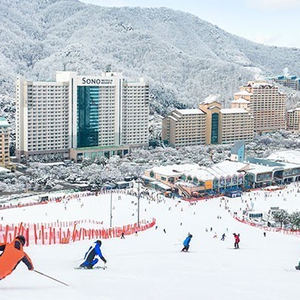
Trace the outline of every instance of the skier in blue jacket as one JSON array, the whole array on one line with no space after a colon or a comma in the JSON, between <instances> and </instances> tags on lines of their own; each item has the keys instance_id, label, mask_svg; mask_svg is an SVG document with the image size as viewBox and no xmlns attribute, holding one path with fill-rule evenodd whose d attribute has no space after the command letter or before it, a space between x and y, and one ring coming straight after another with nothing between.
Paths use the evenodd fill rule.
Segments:
<instances>
[{"instance_id":1,"label":"skier in blue jacket","mask_svg":"<svg viewBox=\"0 0 300 300\"><path fill-rule=\"evenodd\" d=\"M182 250L180 251L183 252L187 252L189 248L189 246L191 239L193 236L193 235L189 233L185 240L184 240L183 244L184 246Z\"/></svg>"},{"instance_id":2,"label":"skier in blue jacket","mask_svg":"<svg viewBox=\"0 0 300 300\"><path fill-rule=\"evenodd\" d=\"M79 267L81 268L92 269L95 264L99 261L98 258L95 258L96 255L98 255L102 261L106 264L107 261L102 254L100 247L101 247L102 243L100 240L98 240L93 244L95 245L91 246L85 254L84 258L85 260Z\"/></svg>"}]
</instances>

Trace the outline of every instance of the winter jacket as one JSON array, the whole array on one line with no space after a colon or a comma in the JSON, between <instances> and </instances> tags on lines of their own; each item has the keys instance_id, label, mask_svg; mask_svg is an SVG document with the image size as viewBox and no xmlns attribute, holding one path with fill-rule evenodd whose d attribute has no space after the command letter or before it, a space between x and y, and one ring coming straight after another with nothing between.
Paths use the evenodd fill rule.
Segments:
<instances>
[{"instance_id":1,"label":"winter jacket","mask_svg":"<svg viewBox=\"0 0 300 300\"><path fill-rule=\"evenodd\" d=\"M17 266L20 262L21 260L27 266L29 270L33 270L34 268L31 260L27 254L23 251L23 247L21 243L18 239L14 239L12 243L4 243L0 244L0 251L3 251L0 256L0 280L5 278L7 276L12 273L12 272Z\"/></svg>"},{"instance_id":2,"label":"winter jacket","mask_svg":"<svg viewBox=\"0 0 300 300\"><path fill-rule=\"evenodd\" d=\"M189 246L189 244L191 240L192 236L190 235L184 240L183 245L185 246Z\"/></svg>"},{"instance_id":3,"label":"winter jacket","mask_svg":"<svg viewBox=\"0 0 300 300\"><path fill-rule=\"evenodd\" d=\"M235 235L234 238L235 238L235 242L237 243L241 242L240 241L239 235Z\"/></svg>"},{"instance_id":4,"label":"winter jacket","mask_svg":"<svg viewBox=\"0 0 300 300\"><path fill-rule=\"evenodd\" d=\"M93 261L94 257L97 255L99 256L102 261L106 263L106 260L102 254L99 243L95 242L95 245L90 247L88 251L85 254L84 259L89 262Z\"/></svg>"}]
</instances>

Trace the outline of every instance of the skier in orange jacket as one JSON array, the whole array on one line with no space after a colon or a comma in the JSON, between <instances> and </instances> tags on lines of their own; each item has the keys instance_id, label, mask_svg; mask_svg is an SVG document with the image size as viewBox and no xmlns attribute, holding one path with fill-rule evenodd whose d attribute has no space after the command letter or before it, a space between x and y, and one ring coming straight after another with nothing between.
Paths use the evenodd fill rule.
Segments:
<instances>
[{"instance_id":1,"label":"skier in orange jacket","mask_svg":"<svg viewBox=\"0 0 300 300\"><path fill-rule=\"evenodd\" d=\"M33 270L34 268L31 260L27 254L23 251L23 247L26 241L24 236L20 235L19 235L10 243L0 243L0 251L3 251L2 252L0 256L0 280L4 279L7 276L12 273L12 271L16 268L20 261L21 261L26 264L29 270Z\"/></svg>"}]
</instances>

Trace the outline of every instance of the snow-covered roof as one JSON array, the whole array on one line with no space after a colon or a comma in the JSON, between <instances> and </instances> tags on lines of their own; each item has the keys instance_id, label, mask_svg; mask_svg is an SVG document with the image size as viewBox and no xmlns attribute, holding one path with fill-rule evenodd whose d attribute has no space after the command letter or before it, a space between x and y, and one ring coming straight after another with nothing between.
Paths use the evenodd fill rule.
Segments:
<instances>
[{"instance_id":1,"label":"snow-covered roof","mask_svg":"<svg viewBox=\"0 0 300 300\"><path fill-rule=\"evenodd\" d=\"M177 111L183 115L196 115L200 114L202 115L205 113L199 109L178 109Z\"/></svg>"},{"instance_id":2,"label":"snow-covered roof","mask_svg":"<svg viewBox=\"0 0 300 300\"><path fill-rule=\"evenodd\" d=\"M200 167L196 164L185 164L181 165L177 165L161 166L152 168L153 172L159 174L167 176L177 176L183 174L187 171L195 168L199 168Z\"/></svg>"},{"instance_id":3,"label":"snow-covered roof","mask_svg":"<svg viewBox=\"0 0 300 300\"><path fill-rule=\"evenodd\" d=\"M215 175L214 176L218 178L221 176L231 176L238 173L245 169L248 165L247 163L231 161L226 160L226 161L221 162L216 164L209 168L210 172Z\"/></svg>"},{"instance_id":4,"label":"snow-covered roof","mask_svg":"<svg viewBox=\"0 0 300 300\"><path fill-rule=\"evenodd\" d=\"M216 164L211 167L200 167L199 165L195 164L174 165L168 166L155 167L152 169L154 173L156 173L167 176L175 176L182 175L191 176L192 178L196 177L199 180L207 181L212 180L216 178L220 178L222 176L232 176L243 170L249 164L239 162L227 161L227 160Z\"/></svg>"},{"instance_id":5,"label":"snow-covered roof","mask_svg":"<svg viewBox=\"0 0 300 300\"><path fill-rule=\"evenodd\" d=\"M251 102L243 98L239 98L234 100L230 103L251 103Z\"/></svg>"},{"instance_id":6,"label":"snow-covered roof","mask_svg":"<svg viewBox=\"0 0 300 300\"><path fill-rule=\"evenodd\" d=\"M286 112L290 112L299 111L300 110L299 106L298 108L291 109Z\"/></svg>"},{"instance_id":7,"label":"snow-covered roof","mask_svg":"<svg viewBox=\"0 0 300 300\"><path fill-rule=\"evenodd\" d=\"M216 100L219 98L219 95L212 95L208 96L203 102L202 100L202 104L209 104L213 102L217 102L220 103Z\"/></svg>"},{"instance_id":8,"label":"snow-covered roof","mask_svg":"<svg viewBox=\"0 0 300 300\"><path fill-rule=\"evenodd\" d=\"M175 121L177 121L177 119L170 115L169 117L168 115L169 118Z\"/></svg>"},{"instance_id":9,"label":"snow-covered roof","mask_svg":"<svg viewBox=\"0 0 300 300\"><path fill-rule=\"evenodd\" d=\"M160 187L165 190L171 190L171 187L163 183L156 181L152 182L151 181L151 185L155 185Z\"/></svg>"},{"instance_id":10,"label":"snow-covered roof","mask_svg":"<svg viewBox=\"0 0 300 300\"><path fill-rule=\"evenodd\" d=\"M222 109L219 111L223 114L232 114L243 113L247 113L249 112L244 109L240 108L228 108L226 109Z\"/></svg>"},{"instance_id":11,"label":"snow-covered roof","mask_svg":"<svg viewBox=\"0 0 300 300\"><path fill-rule=\"evenodd\" d=\"M271 172L278 170L285 170L299 168L299 162L298 164L287 162L281 161L279 162L269 158L267 159L250 159L250 163L249 165L250 167L248 171L254 174L262 173Z\"/></svg>"},{"instance_id":12,"label":"snow-covered roof","mask_svg":"<svg viewBox=\"0 0 300 300\"><path fill-rule=\"evenodd\" d=\"M300 164L300 151L294 150L285 150L281 151L278 151L273 153L266 158L268 159L278 161L286 163Z\"/></svg>"},{"instance_id":13,"label":"snow-covered roof","mask_svg":"<svg viewBox=\"0 0 300 300\"><path fill-rule=\"evenodd\" d=\"M251 93L245 90L242 91L234 93L234 95L241 96L246 96L253 95L253 93Z\"/></svg>"},{"instance_id":14,"label":"snow-covered roof","mask_svg":"<svg viewBox=\"0 0 300 300\"><path fill-rule=\"evenodd\" d=\"M275 85L269 82L265 81L250 81L249 83L248 81L248 86L250 85L251 87L256 88L266 87L266 86L270 87L274 87Z\"/></svg>"}]
</instances>

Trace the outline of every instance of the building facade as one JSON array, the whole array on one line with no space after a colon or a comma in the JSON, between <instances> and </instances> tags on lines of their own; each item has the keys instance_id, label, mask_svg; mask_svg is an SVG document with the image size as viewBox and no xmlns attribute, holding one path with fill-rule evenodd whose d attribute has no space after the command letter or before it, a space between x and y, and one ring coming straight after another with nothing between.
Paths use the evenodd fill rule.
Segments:
<instances>
[{"instance_id":1,"label":"building facade","mask_svg":"<svg viewBox=\"0 0 300 300\"><path fill-rule=\"evenodd\" d=\"M22 155L26 157L42 155L58 155L62 158L69 158L79 161L85 157L94 158L98 156L125 155L132 148L144 147L148 145L149 92L149 85L142 79L138 82L128 82L123 78L121 73L104 73L100 76L78 76L76 72L56 72L56 82L37 82L27 81L22 77L17 77L16 90L17 109L16 118L16 154L19 159Z\"/></svg>"},{"instance_id":2,"label":"building facade","mask_svg":"<svg viewBox=\"0 0 300 300\"><path fill-rule=\"evenodd\" d=\"M274 76L269 79L276 83L290 88L296 90L300 90L300 78L294 75L290 76L281 75L277 76Z\"/></svg>"},{"instance_id":3,"label":"building facade","mask_svg":"<svg viewBox=\"0 0 300 300\"><path fill-rule=\"evenodd\" d=\"M293 131L295 132L299 132L300 130L300 108L295 108L297 109L292 109L287 111L287 130Z\"/></svg>"},{"instance_id":4,"label":"building facade","mask_svg":"<svg viewBox=\"0 0 300 300\"><path fill-rule=\"evenodd\" d=\"M169 145L175 147L190 146L194 145L205 144L206 140L205 125L206 121L206 117L204 112L199 109L176 109L169 115L162 120L162 137L163 141L167 141Z\"/></svg>"},{"instance_id":5,"label":"building facade","mask_svg":"<svg viewBox=\"0 0 300 300\"><path fill-rule=\"evenodd\" d=\"M187 109L175 110L162 120L162 139L170 145L174 147L191 146L205 144L212 144L233 143L238 140L250 141L253 140L254 134L254 125L253 118L247 110L241 108L227 109L222 109L221 104L216 101L205 101L200 104L198 109Z\"/></svg>"},{"instance_id":6,"label":"building facade","mask_svg":"<svg viewBox=\"0 0 300 300\"><path fill-rule=\"evenodd\" d=\"M286 129L285 112L286 94L279 91L278 87L273 84L263 81L251 81L246 85L241 87L240 92L234 94L234 99L242 98L249 101L248 108L249 112L253 115L254 119L254 130L259 133L270 132L275 132L282 129Z\"/></svg>"},{"instance_id":7,"label":"building facade","mask_svg":"<svg viewBox=\"0 0 300 300\"><path fill-rule=\"evenodd\" d=\"M10 126L7 121L4 117L0 117L0 166L3 167L7 167L10 163L10 156L9 149L10 147L9 140Z\"/></svg>"},{"instance_id":8,"label":"building facade","mask_svg":"<svg viewBox=\"0 0 300 300\"><path fill-rule=\"evenodd\" d=\"M254 136L254 121L253 117L247 110L240 108L233 108L229 109L220 109L220 124L221 122L220 129L219 142L224 144L229 143L233 143L240 140L247 142L253 140Z\"/></svg>"}]
</instances>

